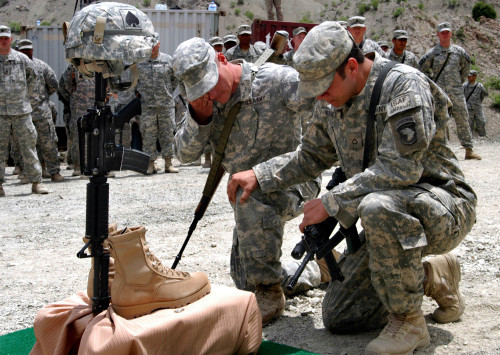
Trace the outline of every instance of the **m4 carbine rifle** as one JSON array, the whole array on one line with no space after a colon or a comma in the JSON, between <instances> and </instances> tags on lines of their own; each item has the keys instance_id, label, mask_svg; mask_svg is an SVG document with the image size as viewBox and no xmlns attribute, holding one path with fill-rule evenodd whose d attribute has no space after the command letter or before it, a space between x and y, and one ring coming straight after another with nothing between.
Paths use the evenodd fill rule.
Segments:
<instances>
[{"instance_id":1,"label":"m4 carbine rifle","mask_svg":"<svg viewBox=\"0 0 500 355\"><path fill-rule=\"evenodd\" d=\"M90 181L87 185L86 224L85 236L90 240L76 255L80 258L94 258L94 264L92 310L95 315L108 308L110 299L108 287L109 260L110 256L109 251L102 246L108 234L109 186L106 175L115 170L132 170L146 175L150 156L137 150L124 149L121 140L121 131L125 123L135 116L141 114L140 100L136 98L114 115L111 111L110 106L105 105L106 91L106 83L101 73L95 72L95 106L87 110L87 113L78 119L78 134L80 154L80 165L81 173L90 177ZM90 248L90 254L85 253L86 248Z\"/></svg>"},{"instance_id":2,"label":"m4 carbine rifle","mask_svg":"<svg viewBox=\"0 0 500 355\"><path fill-rule=\"evenodd\" d=\"M306 254L301 264L294 274L289 280L286 286L288 290L293 290L300 276L309 262L316 256L317 259L324 258L332 280L344 281L344 277L339 266L336 261L332 252L332 249L345 239L347 244L348 252L353 253L359 249L361 242L355 224L348 228L340 226L337 232L330 238L338 222L334 217L329 217L321 223L308 226L304 229L304 234L294 248L291 254L294 259L299 260ZM330 190L342 182L346 180L345 174L339 166L334 172L330 181L327 186L327 190Z\"/></svg>"}]
</instances>

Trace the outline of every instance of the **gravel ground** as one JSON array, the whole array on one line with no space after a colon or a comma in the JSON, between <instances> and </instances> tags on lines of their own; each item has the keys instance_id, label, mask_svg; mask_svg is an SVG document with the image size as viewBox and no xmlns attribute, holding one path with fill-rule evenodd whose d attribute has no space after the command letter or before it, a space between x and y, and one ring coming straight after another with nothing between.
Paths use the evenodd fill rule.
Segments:
<instances>
[{"instance_id":1,"label":"gravel ground","mask_svg":"<svg viewBox=\"0 0 500 355\"><path fill-rule=\"evenodd\" d=\"M21 185L16 177L12 175L12 168L7 168L5 188L7 197L1 199L0 230L0 335L32 326L37 311L45 305L57 301L86 288L89 260L77 259L76 254L83 244L81 239L85 230L86 181L75 177L63 166L62 174L67 178L64 182L46 184L51 192L47 195L30 195L30 185ZM467 309L460 321L444 325L433 322L429 316L437 304L426 298L424 305L432 345L417 354L500 354L500 299L499 295L500 261L500 218L499 207L500 195L498 150L500 143L498 139L477 141L475 150L483 156L483 161L463 161L464 152L455 142L453 146L469 181L479 196L477 224L456 251L462 265L461 289L466 299ZM146 225L147 239L155 254L169 267L172 263L185 238L209 171L198 166L180 166L181 173L144 176L128 171L116 173L116 178L110 179L109 222L115 221L121 226ZM324 291L318 289L287 300L285 315L262 330L265 339L323 354L360 354L377 332L348 335L332 335L322 326L321 307ZM178 267L184 271L205 271L213 284L233 286L229 273L229 258L233 224L232 212L225 194L226 176L204 217L199 223ZM283 248L284 258L291 259L289 253L300 237L298 218L288 223ZM328 180L331 170L324 173L324 186Z\"/></svg>"}]
</instances>

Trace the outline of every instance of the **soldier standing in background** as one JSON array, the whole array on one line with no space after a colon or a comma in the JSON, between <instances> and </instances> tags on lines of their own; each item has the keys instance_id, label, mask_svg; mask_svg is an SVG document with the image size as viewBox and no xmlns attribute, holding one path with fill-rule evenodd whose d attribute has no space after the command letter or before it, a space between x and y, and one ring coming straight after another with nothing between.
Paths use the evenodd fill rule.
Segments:
<instances>
[{"instance_id":1,"label":"soldier standing in background","mask_svg":"<svg viewBox=\"0 0 500 355\"><path fill-rule=\"evenodd\" d=\"M445 22L437 25L437 35L439 39L439 43L424 54L419 63L419 69L440 86L446 93L452 102L453 105L451 114L455 121L457 128L457 133L461 144L465 149L465 159L474 159L481 160L481 157L473 151L473 144L466 106L463 88L463 83L465 82L470 71L470 58L466 51L461 47L451 43L452 33L451 23Z\"/></svg>"},{"instance_id":2,"label":"soldier standing in background","mask_svg":"<svg viewBox=\"0 0 500 355\"><path fill-rule=\"evenodd\" d=\"M403 30L395 30L393 34L392 44L393 42L393 48L385 54L385 58L405 64L413 67L418 69L418 59L415 54L405 49L407 45L408 37L407 31Z\"/></svg>"},{"instance_id":3,"label":"soldier standing in background","mask_svg":"<svg viewBox=\"0 0 500 355\"><path fill-rule=\"evenodd\" d=\"M468 81L463 84L464 93L466 101L469 116L469 120L471 132L476 131L480 137L486 137L486 121L482 107L482 102L488 94L483 84L476 82L477 74L477 70L471 70L468 76Z\"/></svg>"},{"instance_id":4,"label":"soldier standing in background","mask_svg":"<svg viewBox=\"0 0 500 355\"><path fill-rule=\"evenodd\" d=\"M14 139L18 141L24 165L24 171L32 184L32 193L39 194L48 194L48 189L41 183L42 177L41 166L37 156L36 147L37 134L30 115L32 109L28 97L35 88L36 82L36 72L32 61L25 55L11 49L12 38L10 28L1 24L0 29L0 197L6 196L3 187L5 172L5 164L8 154L9 135L12 129Z\"/></svg>"},{"instance_id":5,"label":"soldier standing in background","mask_svg":"<svg viewBox=\"0 0 500 355\"><path fill-rule=\"evenodd\" d=\"M32 120L37 132L37 151L41 162L43 159L42 168L44 166L52 181L63 181L64 179L60 172L60 164L58 150L54 135L55 129L51 109L49 103L49 97L58 90L58 83L56 74L48 64L37 58L33 58L33 45L31 41L27 39L19 40L19 51L28 56L33 62L36 74L36 86L30 96L30 100L32 108Z\"/></svg>"},{"instance_id":6,"label":"soldier standing in background","mask_svg":"<svg viewBox=\"0 0 500 355\"><path fill-rule=\"evenodd\" d=\"M223 52L224 46L224 44L223 39L217 36L213 36L215 37L211 37L208 42L213 47L216 52Z\"/></svg>"},{"instance_id":7,"label":"soldier standing in background","mask_svg":"<svg viewBox=\"0 0 500 355\"><path fill-rule=\"evenodd\" d=\"M268 20L274 20L274 7L276 10L276 15L277 21L283 21L283 14L281 4L281 0L266 0L266 4L267 16Z\"/></svg>"},{"instance_id":8,"label":"soldier standing in background","mask_svg":"<svg viewBox=\"0 0 500 355\"><path fill-rule=\"evenodd\" d=\"M385 53L380 47L377 43L370 39L364 38L366 31L365 18L361 16L354 16L350 18L349 17L347 29L351 34L355 42L363 52L365 54L376 52L380 55L384 57Z\"/></svg>"},{"instance_id":9,"label":"soldier standing in background","mask_svg":"<svg viewBox=\"0 0 500 355\"><path fill-rule=\"evenodd\" d=\"M293 66L293 56L299 47L305 37L307 33L307 30L303 27L296 27L292 32L293 37L292 39L293 49L284 54L284 56L283 56L285 60L287 65L292 66Z\"/></svg>"},{"instance_id":10,"label":"soldier standing in background","mask_svg":"<svg viewBox=\"0 0 500 355\"><path fill-rule=\"evenodd\" d=\"M165 163L165 173L177 173L180 171L174 167L172 163L173 151L173 138L175 122L175 106L173 93L177 85L177 80L174 75L172 67L172 58L167 54L160 52L160 43L158 39L158 42L153 48L151 56L148 60L138 63L139 79L136 89L140 96L141 101L142 113L140 119L140 126L143 143L143 151L151 156L147 172L148 175L156 173L158 169L155 165L155 161L157 157L156 141L159 140L161 148L161 153Z\"/></svg>"},{"instance_id":11,"label":"soldier standing in background","mask_svg":"<svg viewBox=\"0 0 500 355\"><path fill-rule=\"evenodd\" d=\"M243 59L248 62L252 63L256 61L262 53L262 52L256 49L251 43L252 38L252 34L251 27L247 25L240 25L237 32L237 36L240 43L226 51L225 55L228 61L231 61L237 59Z\"/></svg>"},{"instance_id":12,"label":"soldier standing in background","mask_svg":"<svg viewBox=\"0 0 500 355\"><path fill-rule=\"evenodd\" d=\"M231 48L237 45L238 44L238 40L236 36L231 34L229 35L224 36L223 40L224 48L224 53L228 51Z\"/></svg>"},{"instance_id":13,"label":"soldier standing in background","mask_svg":"<svg viewBox=\"0 0 500 355\"><path fill-rule=\"evenodd\" d=\"M385 41L378 41L377 43L384 52L387 53L389 50L389 46L387 42Z\"/></svg>"}]
</instances>

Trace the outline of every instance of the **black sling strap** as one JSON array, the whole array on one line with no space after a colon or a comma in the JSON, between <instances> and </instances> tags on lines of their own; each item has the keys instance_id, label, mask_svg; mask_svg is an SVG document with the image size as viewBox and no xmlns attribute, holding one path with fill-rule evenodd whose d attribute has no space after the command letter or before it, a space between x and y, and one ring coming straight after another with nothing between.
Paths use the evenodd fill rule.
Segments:
<instances>
[{"instance_id":1,"label":"black sling strap","mask_svg":"<svg viewBox=\"0 0 500 355\"><path fill-rule=\"evenodd\" d=\"M466 101L467 103L468 101L474 92L477 86L477 82L474 86L474 87L471 93L467 96Z\"/></svg>"},{"instance_id":2,"label":"black sling strap","mask_svg":"<svg viewBox=\"0 0 500 355\"><path fill-rule=\"evenodd\" d=\"M376 81L372 92L367 120L366 132L365 139L365 145L363 155L363 171L367 168L370 161L370 155L371 149L374 143L374 124L376 119L375 114L376 108L380 100L382 88L383 83L388 73L395 65L400 63L394 61L390 61L384 65Z\"/></svg>"},{"instance_id":3,"label":"black sling strap","mask_svg":"<svg viewBox=\"0 0 500 355\"><path fill-rule=\"evenodd\" d=\"M433 80L434 82L438 82L437 81L439 78L447 63L449 59L451 52L448 52L446 59L442 66L440 70Z\"/></svg>"}]
</instances>

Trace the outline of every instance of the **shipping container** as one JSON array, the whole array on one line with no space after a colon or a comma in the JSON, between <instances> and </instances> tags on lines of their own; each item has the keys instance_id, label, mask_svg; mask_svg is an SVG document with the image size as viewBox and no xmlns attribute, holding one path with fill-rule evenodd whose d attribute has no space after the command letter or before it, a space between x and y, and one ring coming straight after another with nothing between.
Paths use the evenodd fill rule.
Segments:
<instances>
[{"instance_id":1,"label":"shipping container","mask_svg":"<svg viewBox=\"0 0 500 355\"><path fill-rule=\"evenodd\" d=\"M175 50L180 43L193 37L200 37L206 40L215 35L218 35L219 17L219 12L208 11L204 10L167 10L141 9L151 20L156 32L158 32L161 44L161 51L172 55ZM23 27L20 37L32 40L34 49L33 56L42 60L49 64L56 74L58 79L65 69L67 64L64 51L62 26L37 26L33 27ZM59 114L56 126L60 127L64 127L63 116L63 106L59 101L55 94L49 99L57 105Z\"/></svg>"},{"instance_id":2,"label":"shipping container","mask_svg":"<svg viewBox=\"0 0 500 355\"><path fill-rule=\"evenodd\" d=\"M252 43L259 41L261 41L269 45L273 36L276 31L281 30L287 31L289 33L289 37L288 50L292 49L291 41L293 36L293 30L298 27L304 27L308 31L312 28L318 24L292 22L276 21L267 20L255 19L254 20L251 27L252 29Z\"/></svg>"}]
</instances>

